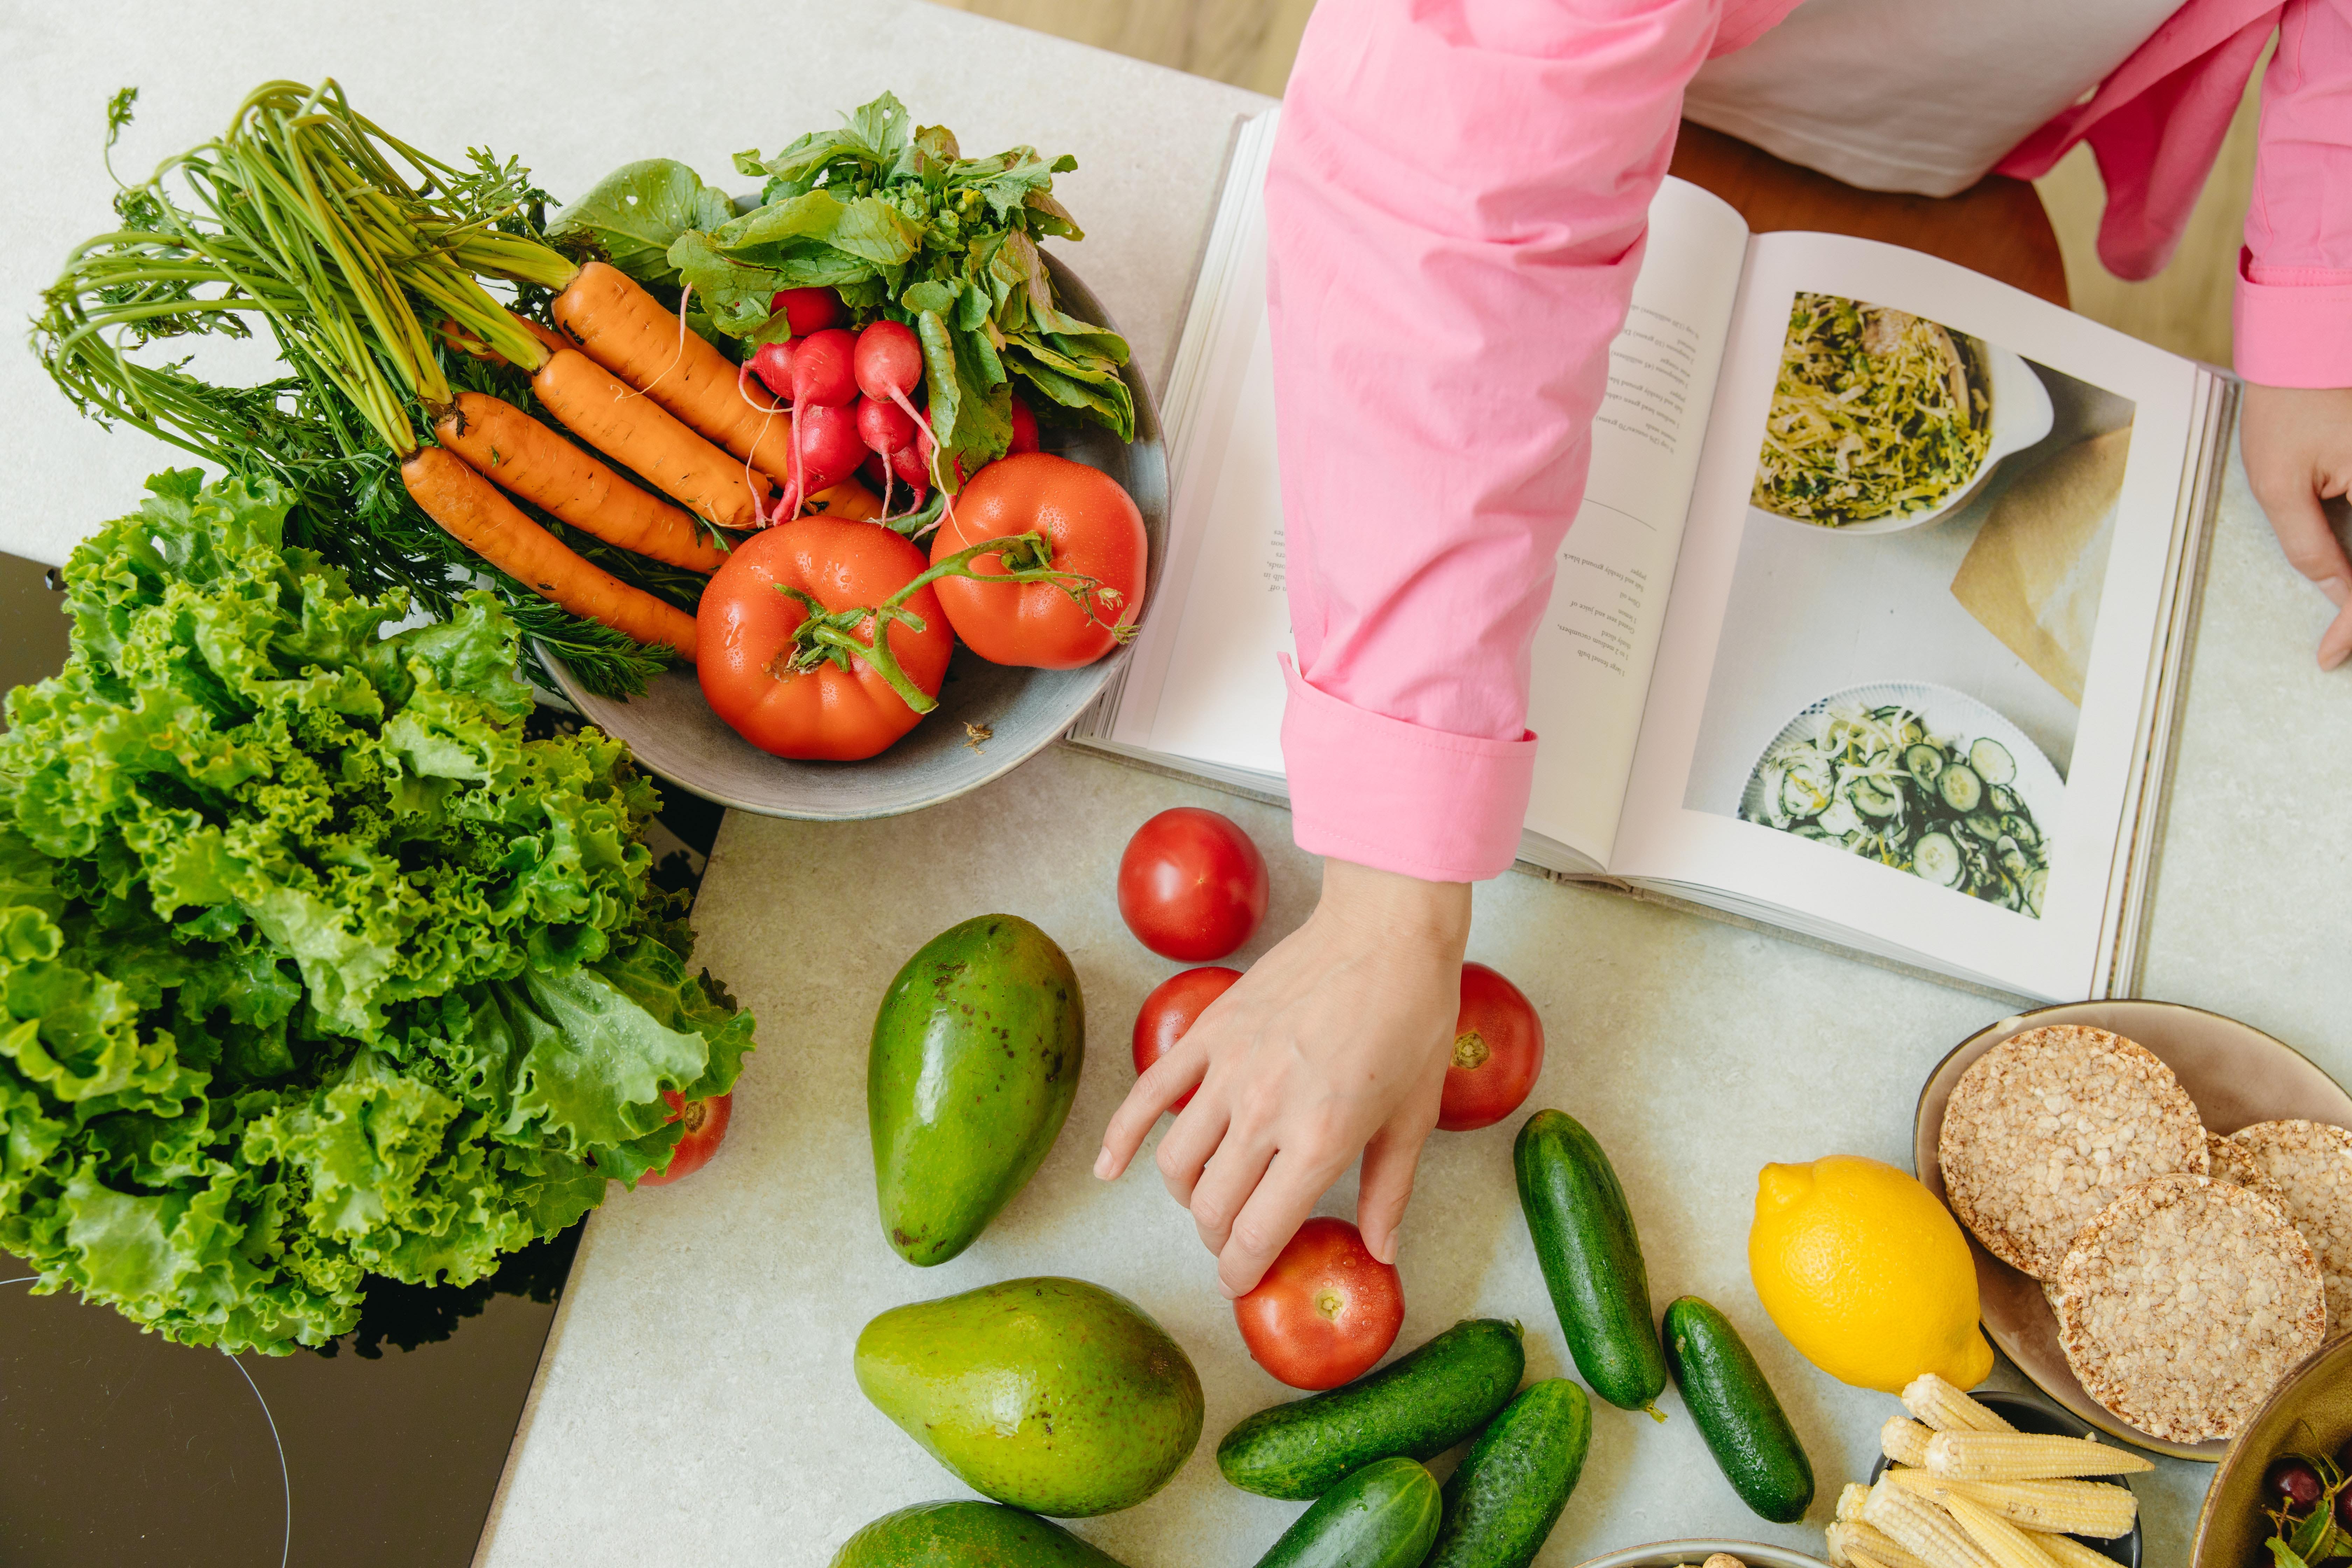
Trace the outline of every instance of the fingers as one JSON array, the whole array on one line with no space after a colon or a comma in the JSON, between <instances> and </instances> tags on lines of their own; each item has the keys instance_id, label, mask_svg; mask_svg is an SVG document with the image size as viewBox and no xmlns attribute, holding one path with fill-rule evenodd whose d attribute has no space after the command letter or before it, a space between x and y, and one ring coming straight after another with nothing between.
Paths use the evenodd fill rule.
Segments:
<instances>
[{"instance_id":1,"label":"fingers","mask_svg":"<svg viewBox=\"0 0 2352 1568\"><path fill-rule=\"evenodd\" d=\"M1276 1149L1270 1140L1246 1138L1230 1128L1192 1190L1190 1206L1201 1241L1212 1254L1221 1254L1227 1244L1234 1221L1243 1210L1275 1158Z\"/></svg>"},{"instance_id":2,"label":"fingers","mask_svg":"<svg viewBox=\"0 0 2352 1568\"><path fill-rule=\"evenodd\" d=\"M1202 1081L1208 1062L1204 1047L1181 1039L1173 1049L1152 1065L1137 1081L1108 1125L1093 1172L1098 1179L1115 1180L1123 1173L1159 1117Z\"/></svg>"},{"instance_id":3,"label":"fingers","mask_svg":"<svg viewBox=\"0 0 2352 1568\"><path fill-rule=\"evenodd\" d=\"M2339 612L2322 637L2318 650L2318 661L2323 670L2334 670L2352 657L2352 603L2342 597L2336 597Z\"/></svg>"},{"instance_id":4,"label":"fingers","mask_svg":"<svg viewBox=\"0 0 2352 1568\"><path fill-rule=\"evenodd\" d=\"M2330 524L2317 494L2310 483L2266 485L2262 500L2285 555L2297 571L2316 584L2341 613L2352 604L2352 563ZM2321 639L2317 656L2322 668L2334 669L2352 655L2352 616L2340 613Z\"/></svg>"},{"instance_id":5,"label":"fingers","mask_svg":"<svg viewBox=\"0 0 2352 1568\"><path fill-rule=\"evenodd\" d=\"M1219 1288L1229 1298L1238 1298L1255 1288L1310 1213L1343 1166L1334 1168L1285 1151L1276 1155L1230 1227L1229 1237L1219 1255Z\"/></svg>"},{"instance_id":6,"label":"fingers","mask_svg":"<svg viewBox=\"0 0 2352 1568\"><path fill-rule=\"evenodd\" d=\"M1221 1098L1213 1094L1196 1098L1177 1118L1160 1142L1156 1159L1166 1189L1179 1205L1189 1208L1204 1168L1225 1141L1231 1123L1231 1110Z\"/></svg>"},{"instance_id":7,"label":"fingers","mask_svg":"<svg viewBox=\"0 0 2352 1568\"><path fill-rule=\"evenodd\" d=\"M1412 1194L1419 1157L1434 1125L1433 1118L1407 1112L1382 1127L1366 1145L1360 1179L1357 1222L1368 1249L1383 1263L1394 1264L1397 1252L1397 1233Z\"/></svg>"}]
</instances>

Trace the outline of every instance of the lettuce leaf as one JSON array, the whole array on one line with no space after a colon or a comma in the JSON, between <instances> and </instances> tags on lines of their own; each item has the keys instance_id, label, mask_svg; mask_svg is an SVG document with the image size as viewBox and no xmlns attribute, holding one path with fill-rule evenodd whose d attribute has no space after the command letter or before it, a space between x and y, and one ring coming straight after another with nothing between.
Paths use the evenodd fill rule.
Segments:
<instances>
[{"instance_id":1,"label":"lettuce leaf","mask_svg":"<svg viewBox=\"0 0 2352 1568\"><path fill-rule=\"evenodd\" d=\"M288 498L264 483L205 484L190 470L153 478L147 504L87 540L67 567L73 652L58 678L10 693L0 748L0 1244L40 1271L39 1290L75 1289L180 1342L277 1352L328 1341L356 1321L366 1276L465 1285L494 1271L501 1256L562 1230L599 1202L607 1184L665 1167L678 1136L663 1095L725 1093L751 1046L751 1019L690 963L692 940L674 899L654 887L643 830L658 800L619 743L595 731L525 741L516 628L490 597L473 594L449 622L401 630L401 598L365 599L314 554L283 544Z\"/></svg>"}]
</instances>

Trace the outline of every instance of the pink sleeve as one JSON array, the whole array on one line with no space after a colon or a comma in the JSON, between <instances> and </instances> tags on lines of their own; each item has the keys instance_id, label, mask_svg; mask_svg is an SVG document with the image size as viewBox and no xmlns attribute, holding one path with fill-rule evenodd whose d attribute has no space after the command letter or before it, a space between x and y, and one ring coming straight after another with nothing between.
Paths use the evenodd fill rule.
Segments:
<instances>
[{"instance_id":1,"label":"pink sleeve","mask_svg":"<svg viewBox=\"0 0 2352 1568\"><path fill-rule=\"evenodd\" d=\"M2250 381L2276 386L2352 387L2352 0L2288 0L2280 16L2278 47L2263 79L2258 157L2235 298L2235 360L2238 372Z\"/></svg>"},{"instance_id":2,"label":"pink sleeve","mask_svg":"<svg viewBox=\"0 0 2352 1568\"><path fill-rule=\"evenodd\" d=\"M1590 426L1640 258L1648 203L1667 169L1685 83L1706 56L1717 25L1717 0L1325 0L1310 21L1289 87L1267 188L1270 311L1290 601L1298 653L1282 734L1297 842L1306 850L1439 881L1482 879L1512 863L1528 803L1536 741L1525 729L1530 642L1550 590L1557 552L1585 487Z\"/></svg>"}]
</instances>

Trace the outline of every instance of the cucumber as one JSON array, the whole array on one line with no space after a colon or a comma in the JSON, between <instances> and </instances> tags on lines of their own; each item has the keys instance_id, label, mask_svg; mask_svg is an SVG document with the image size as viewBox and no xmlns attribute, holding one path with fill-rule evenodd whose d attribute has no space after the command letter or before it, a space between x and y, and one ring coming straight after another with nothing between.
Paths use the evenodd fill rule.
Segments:
<instances>
[{"instance_id":1,"label":"cucumber","mask_svg":"<svg viewBox=\"0 0 2352 1568\"><path fill-rule=\"evenodd\" d=\"M1557 1377L1531 1384L1479 1436L1443 1489L1444 1517L1425 1568L1524 1568L1542 1547L1574 1489L1589 1449L1591 1426L1591 1405L1581 1387Z\"/></svg>"},{"instance_id":2,"label":"cucumber","mask_svg":"<svg viewBox=\"0 0 2352 1568\"><path fill-rule=\"evenodd\" d=\"M1217 1447L1218 1467L1230 1484L1258 1495L1297 1500L1318 1498L1347 1476L1379 1459L1402 1457L1423 1462L1474 1434L1508 1402L1525 1370L1522 1331L1517 1322L1466 1319L1384 1368L1341 1387L1258 1412L1233 1427Z\"/></svg>"},{"instance_id":3,"label":"cucumber","mask_svg":"<svg viewBox=\"0 0 2352 1568\"><path fill-rule=\"evenodd\" d=\"M1922 836L1913 848L1913 868L1916 875L1939 886L1951 887L1958 881L1963 867L1960 851L1953 839L1943 832L1930 832Z\"/></svg>"},{"instance_id":4,"label":"cucumber","mask_svg":"<svg viewBox=\"0 0 2352 1568\"><path fill-rule=\"evenodd\" d=\"M1548 1109L1533 1115L1517 1134L1514 1156L1520 1201L1547 1285L1577 1367L1596 1394L1622 1408L1644 1410L1662 1421L1654 1403L1667 1383L1667 1369L1653 1318L1643 1255L1622 1187L1604 1152L1586 1129L1563 1112Z\"/></svg>"},{"instance_id":5,"label":"cucumber","mask_svg":"<svg viewBox=\"0 0 2352 1568\"><path fill-rule=\"evenodd\" d=\"M1977 810L1983 795L1983 780L1969 765L1955 762L1945 767L1937 777L1937 787L1943 801L1955 814L1965 816Z\"/></svg>"},{"instance_id":6,"label":"cucumber","mask_svg":"<svg viewBox=\"0 0 2352 1568\"><path fill-rule=\"evenodd\" d=\"M1717 1463L1741 1500L1758 1515L1775 1523L1792 1523L1802 1518L1813 1497L1816 1484L1811 1462L1766 1377L1731 1323L1714 1307L1694 1296L1671 1302L1664 1316L1664 1340L1675 1382Z\"/></svg>"},{"instance_id":7,"label":"cucumber","mask_svg":"<svg viewBox=\"0 0 2352 1568\"><path fill-rule=\"evenodd\" d=\"M1401 1457L1379 1460L1345 1478L1311 1505L1259 1561L1256 1568L1419 1568L1439 1527L1442 1497L1435 1479L1417 1461Z\"/></svg>"}]
</instances>

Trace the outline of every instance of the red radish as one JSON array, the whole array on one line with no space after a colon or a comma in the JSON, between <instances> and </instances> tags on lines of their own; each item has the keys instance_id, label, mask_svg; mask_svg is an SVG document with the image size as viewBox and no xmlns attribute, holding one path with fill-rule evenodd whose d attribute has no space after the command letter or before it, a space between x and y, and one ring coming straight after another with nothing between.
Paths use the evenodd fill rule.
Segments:
<instances>
[{"instance_id":1,"label":"red radish","mask_svg":"<svg viewBox=\"0 0 2352 1568\"><path fill-rule=\"evenodd\" d=\"M911 419L893 404L862 396L856 406L856 424L859 437L873 457L885 464L881 483L883 519L887 519L893 510L895 473L886 466L888 455L909 444L916 429Z\"/></svg>"},{"instance_id":2,"label":"red radish","mask_svg":"<svg viewBox=\"0 0 2352 1568\"><path fill-rule=\"evenodd\" d=\"M923 364L919 342L914 331L903 323L882 318L872 322L858 334L855 353L855 372L860 391L878 402L896 402L900 395L911 394L921 382Z\"/></svg>"},{"instance_id":3,"label":"red radish","mask_svg":"<svg viewBox=\"0 0 2352 1568\"><path fill-rule=\"evenodd\" d=\"M793 393L792 368L793 345L789 342L772 342L760 345L748 363L751 370L769 389L773 395L781 399L790 399Z\"/></svg>"},{"instance_id":4,"label":"red radish","mask_svg":"<svg viewBox=\"0 0 2352 1568\"><path fill-rule=\"evenodd\" d=\"M867 395L856 405L856 426L861 440L871 452L885 457L909 445L915 437L915 424L905 413L887 401L878 401Z\"/></svg>"},{"instance_id":5,"label":"red radish","mask_svg":"<svg viewBox=\"0 0 2352 1568\"><path fill-rule=\"evenodd\" d=\"M1012 397L1010 410L1012 431L1008 455L1033 453L1040 449L1037 422L1034 414L1018 395Z\"/></svg>"},{"instance_id":6,"label":"red radish","mask_svg":"<svg viewBox=\"0 0 2352 1568\"><path fill-rule=\"evenodd\" d=\"M779 310L785 314L793 336L798 337L837 325L846 314L838 295L831 289L821 287L803 287L779 291L772 299L772 314Z\"/></svg>"},{"instance_id":7,"label":"red radish","mask_svg":"<svg viewBox=\"0 0 2352 1568\"><path fill-rule=\"evenodd\" d=\"M805 413L818 407L844 408L858 396L852 362L856 339L845 329L827 328L793 341L791 360L792 401L796 410ZM812 490L825 486L798 486L783 499L783 517L797 516ZM797 476L803 461L796 452L803 437L801 422L794 421L794 471ZM851 442L856 440L854 423L845 420ZM854 459L839 475L845 478L856 468ZM821 470L813 461L809 466L812 477Z\"/></svg>"},{"instance_id":8,"label":"red radish","mask_svg":"<svg viewBox=\"0 0 2352 1568\"><path fill-rule=\"evenodd\" d=\"M879 453L870 453L860 465L859 476L869 488L877 490L883 489L894 478L884 455Z\"/></svg>"},{"instance_id":9,"label":"red radish","mask_svg":"<svg viewBox=\"0 0 2352 1568\"><path fill-rule=\"evenodd\" d=\"M845 330L835 328L822 330L793 341L791 362L793 394L795 405L845 406L855 400L859 391L852 363L856 339Z\"/></svg>"},{"instance_id":10,"label":"red radish","mask_svg":"<svg viewBox=\"0 0 2352 1568\"><path fill-rule=\"evenodd\" d=\"M902 479L919 488L929 488L932 445L928 430L918 428L911 443L892 452L888 459L892 470Z\"/></svg>"},{"instance_id":11,"label":"red radish","mask_svg":"<svg viewBox=\"0 0 2352 1568\"><path fill-rule=\"evenodd\" d=\"M830 488L854 476L866 451L858 437L855 416L848 408L814 404L796 409L793 421L795 456L794 477L802 481L796 488L802 498Z\"/></svg>"}]
</instances>

